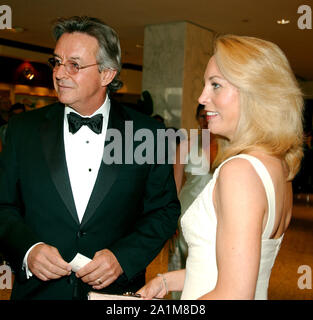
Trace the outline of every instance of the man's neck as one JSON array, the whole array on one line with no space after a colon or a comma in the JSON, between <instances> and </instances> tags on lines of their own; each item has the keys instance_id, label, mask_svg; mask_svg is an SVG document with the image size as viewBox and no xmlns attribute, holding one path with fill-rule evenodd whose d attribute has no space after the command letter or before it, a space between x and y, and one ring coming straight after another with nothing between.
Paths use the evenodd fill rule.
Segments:
<instances>
[{"instance_id":1,"label":"man's neck","mask_svg":"<svg viewBox=\"0 0 313 320\"><path fill-rule=\"evenodd\" d=\"M83 107L85 106L73 105L67 105L70 107L82 116L90 116L96 112L97 110L101 108L108 98L106 95L102 101L97 103L98 104L93 104L94 107L87 105L89 106Z\"/></svg>"}]
</instances>

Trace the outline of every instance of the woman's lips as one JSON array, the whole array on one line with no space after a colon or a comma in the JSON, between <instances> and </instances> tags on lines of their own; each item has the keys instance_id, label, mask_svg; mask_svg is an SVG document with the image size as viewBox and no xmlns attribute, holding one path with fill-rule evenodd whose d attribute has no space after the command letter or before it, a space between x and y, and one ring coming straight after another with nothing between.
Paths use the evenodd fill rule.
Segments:
<instances>
[{"instance_id":1,"label":"woman's lips","mask_svg":"<svg viewBox=\"0 0 313 320\"><path fill-rule=\"evenodd\" d=\"M208 121L217 116L219 114L216 112L208 111L207 114L207 121Z\"/></svg>"}]
</instances>

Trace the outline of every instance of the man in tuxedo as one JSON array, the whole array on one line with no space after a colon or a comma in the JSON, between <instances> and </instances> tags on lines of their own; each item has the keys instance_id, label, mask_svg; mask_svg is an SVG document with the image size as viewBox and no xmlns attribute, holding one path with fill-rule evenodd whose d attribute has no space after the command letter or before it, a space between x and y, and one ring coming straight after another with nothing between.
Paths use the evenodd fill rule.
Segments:
<instances>
[{"instance_id":1,"label":"man in tuxedo","mask_svg":"<svg viewBox=\"0 0 313 320\"><path fill-rule=\"evenodd\" d=\"M0 246L16 275L11 299L85 299L89 290L119 294L129 291L135 292L144 284L145 268L159 252L165 243L175 232L180 211L171 165L167 163L159 164L156 160L152 163L111 163L107 161L104 150L110 142L106 132L115 129L122 134L122 155L133 152L125 141L125 122L132 123L134 131L149 127L154 137L154 157L157 153L156 131L165 127L152 119L118 104L109 98L109 92L120 88L121 83L118 79L121 63L119 40L115 32L98 19L85 17L75 17L67 19L59 19L54 28L56 43L53 57L49 61L53 68L53 79L59 102L12 118L8 125L5 148L0 156ZM79 253L93 260L74 273L69 263ZM139 141L133 141L133 150L138 146Z\"/></svg>"}]
</instances>

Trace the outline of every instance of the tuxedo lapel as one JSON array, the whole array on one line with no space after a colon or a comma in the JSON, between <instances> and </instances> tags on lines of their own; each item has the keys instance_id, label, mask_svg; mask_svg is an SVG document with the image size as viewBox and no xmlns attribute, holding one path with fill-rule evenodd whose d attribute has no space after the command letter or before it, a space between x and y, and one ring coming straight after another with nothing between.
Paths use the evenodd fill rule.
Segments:
<instances>
[{"instance_id":1,"label":"tuxedo lapel","mask_svg":"<svg viewBox=\"0 0 313 320\"><path fill-rule=\"evenodd\" d=\"M82 226L86 223L95 212L98 207L107 195L116 179L118 175L119 170L121 166L120 164L108 164L102 160L96 181L95 185L82 220ZM116 129L120 132L122 139L122 147L124 150L125 122L127 120L129 120L125 114L122 109L118 104L111 100L111 105L107 131L107 138L109 129ZM106 137L105 148L109 143Z\"/></svg>"},{"instance_id":2,"label":"tuxedo lapel","mask_svg":"<svg viewBox=\"0 0 313 320\"><path fill-rule=\"evenodd\" d=\"M59 194L75 221L79 224L79 222L72 192L67 168L64 145L63 133L64 117L64 105L58 103L51 107L51 109L47 112L46 119L43 123L41 129L42 146L52 179Z\"/></svg>"}]
</instances>

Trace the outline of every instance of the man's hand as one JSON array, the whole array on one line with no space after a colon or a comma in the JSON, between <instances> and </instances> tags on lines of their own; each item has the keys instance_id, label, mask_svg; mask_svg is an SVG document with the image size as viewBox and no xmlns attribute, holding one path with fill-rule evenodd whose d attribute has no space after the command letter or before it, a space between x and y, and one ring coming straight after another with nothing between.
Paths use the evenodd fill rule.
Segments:
<instances>
[{"instance_id":1,"label":"man's hand","mask_svg":"<svg viewBox=\"0 0 313 320\"><path fill-rule=\"evenodd\" d=\"M76 273L76 276L89 285L93 286L93 288L98 290L108 286L116 280L123 272L122 268L114 255L110 250L106 249L97 252L94 256L92 261L82 268Z\"/></svg>"},{"instance_id":2,"label":"man's hand","mask_svg":"<svg viewBox=\"0 0 313 320\"><path fill-rule=\"evenodd\" d=\"M64 261L59 252L55 247L45 244L38 244L31 250L28 256L27 261L28 267L31 272L41 280L46 281L53 279L57 279L67 275L71 275L71 265Z\"/></svg>"}]
</instances>

